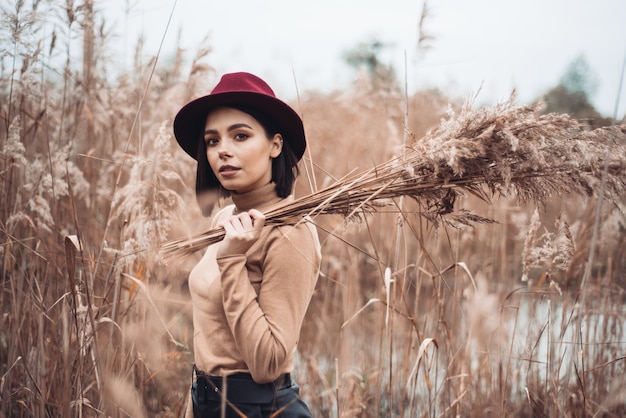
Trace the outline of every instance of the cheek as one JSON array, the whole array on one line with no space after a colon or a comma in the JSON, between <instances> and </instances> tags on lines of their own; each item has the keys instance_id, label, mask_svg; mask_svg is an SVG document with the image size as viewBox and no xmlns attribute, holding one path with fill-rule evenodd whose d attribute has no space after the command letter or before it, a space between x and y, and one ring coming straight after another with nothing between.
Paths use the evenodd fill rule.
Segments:
<instances>
[{"instance_id":1,"label":"cheek","mask_svg":"<svg viewBox=\"0 0 626 418\"><path fill-rule=\"evenodd\" d=\"M215 153L213 153L209 151L207 151L206 156L206 158L209 164L210 168L214 171L215 171L218 158L216 157Z\"/></svg>"}]
</instances>

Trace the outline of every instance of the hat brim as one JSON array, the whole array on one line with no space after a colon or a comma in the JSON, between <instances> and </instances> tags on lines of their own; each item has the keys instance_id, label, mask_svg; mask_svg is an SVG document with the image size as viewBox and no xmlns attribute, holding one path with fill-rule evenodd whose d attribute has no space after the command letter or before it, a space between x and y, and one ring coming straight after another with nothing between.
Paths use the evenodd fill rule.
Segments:
<instances>
[{"instance_id":1,"label":"hat brim","mask_svg":"<svg viewBox=\"0 0 626 418\"><path fill-rule=\"evenodd\" d=\"M239 106L251 107L259 110L275 122L278 130L289 145L298 160L302 159L306 146L306 142L303 124L299 115L288 105L279 99L262 94L242 91L243 92L228 92L212 94L198 98L188 103L180 109L174 120L173 127L175 138L183 150L193 158L197 160L198 142L202 137L208 113L213 109L220 107Z\"/></svg>"}]
</instances>

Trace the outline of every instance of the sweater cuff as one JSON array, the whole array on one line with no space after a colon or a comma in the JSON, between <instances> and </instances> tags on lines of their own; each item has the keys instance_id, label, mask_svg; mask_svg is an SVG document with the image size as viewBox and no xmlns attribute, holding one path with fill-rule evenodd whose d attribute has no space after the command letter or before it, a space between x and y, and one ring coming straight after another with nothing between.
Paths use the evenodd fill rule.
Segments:
<instances>
[{"instance_id":1,"label":"sweater cuff","mask_svg":"<svg viewBox=\"0 0 626 418\"><path fill-rule=\"evenodd\" d=\"M238 264L242 262L245 263L247 259L246 254L231 254L217 257L216 258L217 263L221 271L223 271L223 267L225 267Z\"/></svg>"}]
</instances>

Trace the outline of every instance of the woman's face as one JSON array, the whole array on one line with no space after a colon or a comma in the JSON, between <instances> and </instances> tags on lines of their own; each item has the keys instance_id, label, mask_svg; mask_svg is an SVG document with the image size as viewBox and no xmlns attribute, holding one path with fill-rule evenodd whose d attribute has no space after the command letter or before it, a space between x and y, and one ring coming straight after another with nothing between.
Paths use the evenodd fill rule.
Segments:
<instances>
[{"instance_id":1,"label":"woman's face","mask_svg":"<svg viewBox=\"0 0 626 418\"><path fill-rule=\"evenodd\" d=\"M204 135L204 139L206 146L208 163L218 180L225 189L239 193L247 192L263 186L269 183L272 177L272 159L278 156L282 149L282 137L278 133L272 138L268 138L264 128L255 118L239 110L232 108L218 108L211 111L206 120Z\"/></svg>"}]
</instances>

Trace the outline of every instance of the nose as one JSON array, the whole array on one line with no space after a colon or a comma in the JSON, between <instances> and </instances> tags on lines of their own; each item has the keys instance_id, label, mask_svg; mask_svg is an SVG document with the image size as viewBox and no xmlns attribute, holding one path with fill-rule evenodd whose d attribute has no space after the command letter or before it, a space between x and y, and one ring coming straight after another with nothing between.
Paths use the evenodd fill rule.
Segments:
<instances>
[{"instance_id":1,"label":"nose","mask_svg":"<svg viewBox=\"0 0 626 418\"><path fill-rule=\"evenodd\" d=\"M220 159L224 159L229 157L232 156L231 150L230 149L227 143L226 142L228 141L220 141L216 148L217 154Z\"/></svg>"},{"instance_id":2,"label":"nose","mask_svg":"<svg viewBox=\"0 0 626 418\"><path fill-rule=\"evenodd\" d=\"M229 150L224 147L222 147L218 152L218 157L221 159L225 159L231 156L231 154Z\"/></svg>"}]
</instances>

